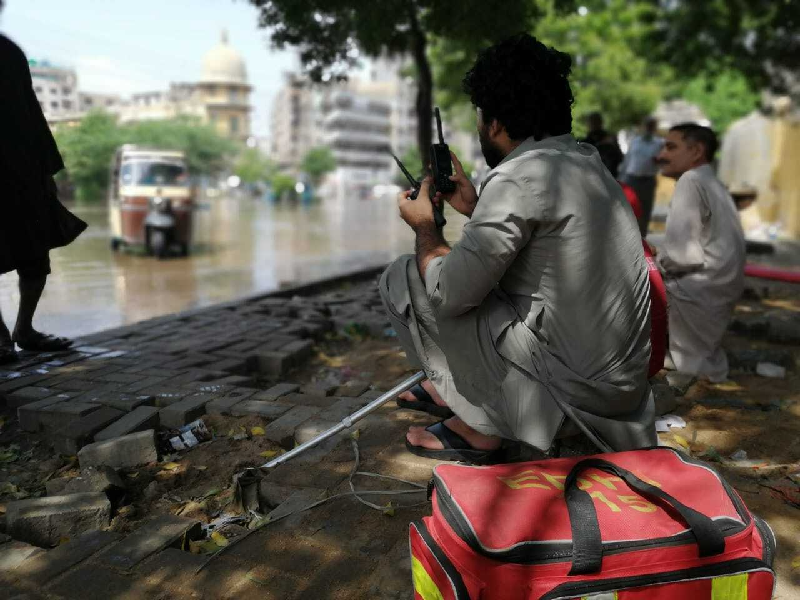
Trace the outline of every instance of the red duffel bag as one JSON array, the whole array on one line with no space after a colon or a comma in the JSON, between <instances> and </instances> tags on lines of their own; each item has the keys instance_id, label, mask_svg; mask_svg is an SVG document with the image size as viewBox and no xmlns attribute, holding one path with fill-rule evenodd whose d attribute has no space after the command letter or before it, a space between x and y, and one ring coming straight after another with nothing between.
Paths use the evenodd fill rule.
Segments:
<instances>
[{"instance_id":1,"label":"red duffel bag","mask_svg":"<svg viewBox=\"0 0 800 600\"><path fill-rule=\"evenodd\" d=\"M776 539L765 522L751 514L735 491L710 467L675 450L663 447L626 452L483 467L444 463L433 470L433 515L410 525L413 582L416 600L583 600L769 600L776 580L772 567Z\"/></svg>"}]
</instances>

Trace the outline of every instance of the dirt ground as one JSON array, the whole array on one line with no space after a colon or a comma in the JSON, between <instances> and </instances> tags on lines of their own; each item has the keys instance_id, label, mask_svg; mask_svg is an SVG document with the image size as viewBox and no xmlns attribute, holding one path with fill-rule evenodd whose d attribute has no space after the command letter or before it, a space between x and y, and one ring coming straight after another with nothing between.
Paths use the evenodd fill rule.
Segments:
<instances>
[{"instance_id":1,"label":"dirt ground","mask_svg":"<svg viewBox=\"0 0 800 600\"><path fill-rule=\"evenodd\" d=\"M711 463L726 476L752 510L767 520L776 533L779 551L776 566L780 580L776 598L800 598L800 368L800 345L775 344L749 335L730 333L724 343L729 350L776 350L788 354L791 360L785 378L765 378L743 369L732 369L728 383L714 384L699 382L692 385L672 412L685 420L687 427L660 434L662 443L678 446ZM284 449L258 435L258 428L266 423L258 417L240 418L207 416L203 418L214 439L190 450L165 456L161 462L122 473L127 488L110 528L129 533L143 519L163 512L193 517L207 524L230 510L234 497L233 475L248 467L260 465ZM383 391L411 372L394 337L374 338L331 334L317 344L315 356L301 368L280 379L303 384L314 381L358 379L371 382L374 388ZM16 498L44 495L47 480L79 475L75 457L54 457L44 438L7 426L0 428L0 516L5 510L5 503ZM800 320L800 290L778 286L756 288L737 308L737 316L751 316L776 311ZM381 532L388 528L405 527L409 519L425 513L426 506L399 513L390 523L377 510L357 523L366 547L388 552L392 549L380 547ZM364 450L365 465L378 472L389 463L376 458L385 454L392 440L385 440L383 446L367 446ZM381 412L401 429L418 418L391 405ZM349 527L346 516L332 503L318 509L340 524L330 525L331 531ZM233 538L244 533L242 523L221 530L224 536ZM349 471L352 454L348 447L340 453L341 468ZM403 453L402 440L398 438L391 452ZM8 425L15 417L7 411L1 416ZM215 550L207 545L193 550L202 553Z\"/></svg>"}]
</instances>

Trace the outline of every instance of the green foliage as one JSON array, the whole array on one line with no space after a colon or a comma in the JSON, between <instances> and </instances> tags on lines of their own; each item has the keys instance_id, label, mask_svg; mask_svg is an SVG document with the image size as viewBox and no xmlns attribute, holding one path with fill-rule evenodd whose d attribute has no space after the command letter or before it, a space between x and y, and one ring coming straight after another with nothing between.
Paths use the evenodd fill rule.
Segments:
<instances>
[{"instance_id":1,"label":"green foliage","mask_svg":"<svg viewBox=\"0 0 800 600\"><path fill-rule=\"evenodd\" d=\"M113 116L103 111L94 111L85 116L78 126L58 130L54 136L64 159L69 177L76 186L77 199L82 202L102 200L105 196L112 157L119 146L126 143L132 143L165 149L184 150L191 175L218 173L225 166L229 156L235 153L238 147L235 143L219 136L213 128L202 125L196 120L182 117L163 121L150 121L119 126Z\"/></svg>"},{"instance_id":2,"label":"green foliage","mask_svg":"<svg viewBox=\"0 0 800 600\"><path fill-rule=\"evenodd\" d=\"M702 74L706 76L731 68L739 71L754 90L768 84L777 90L786 90L787 74L796 73L800 68L800 3L794 0L652 0L657 9L652 20L653 26L640 50L651 60L670 63L686 80Z\"/></svg>"},{"instance_id":3,"label":"green foliage","mask_svg":"<svg viewBox=\"0 0 800 600\"><path fill-rule=\"evenodd\" d=\"M174 119L159 121L147 121L121 126L127 143L132 143L158 147L185 151L190 174L215 174L224 169L230 156L234 155L240 147L236 143L219 135L213 127L203 124L196 118L182 116Z\"/></svg>"},{"instance_id":4,"label":"green foliage","mask_svg":"<svg viewBox=\"0 0 800 600\"><path fill-rule=\"evenodd\" d=\"M691 80L684 89L682 95L687 100L697 104L711 121L713 127L718 134L724 133L732 122L747 114L757 106L759 95L752 90L744 74L737 70L727 69L713 75L700 74Z\"/></svg>"},{"instance_id":5,"label":"green foliage","mask_svg":"<svg viewBox=\"0 0 800 600\"><path fill-rule=\"evenodd\" d=\"M276 168L273 162L266 157L256 148L245 148L237 159L233 171L245 183L253 183L270 180L275 172Z\"/></svg>"},{"instance_id":6,"label":"green foliage","mask_svg":"<svg viewBox=\"0 0 800 600\"><path fill-rule=\"evenodd\" d=\"M308 174L314 184L317 185L322 177L336 168L336 161L332 152L328 147L320 146L309 150L303 158L300 165L300 170Z\"/></svg>"},{"instance_id":7,"label":"green foliage","mask_svg":"<svg viewBox=\"0 0 800 600\"><path fill-rule=\"evenodd\" d=\"M412 56L418 87L418 146L426 150L431 141L432 87L431 70L427 52L428 43L435 38L457 40L464 44L475 45L485 40L498 40L524 28L530 20L534 6L531 0L505 0L500 7L491 7L483 0L463 0L456 4L439 0L314 0L249 0L259 11L259 26L269 28L271 42L277 47L293 46L299 48L301 61L313 81L332 81L346 78L347 71L358 63L360 52L370 56L406 54Z\"/></svg>"},{"instance_id":8,"label":"green foliage","mask_svg":"<svg viewBox=\"0 0 800 600\"><path fill-rule=\"evenodd\" d=\"M294 188L296 183L295 177L279 173L275 173L270 182L272 187L272 191L276 198L280 198L283 194L287 193L294 194L295 192Z\"/></svg>"},{"instance_id":9,"label":"green foliage","mask_svg":"<svg viewBox=\"0 0 800 600\"><path fill-rule=\"evenodd\" d=\"M79 202L98 201L105 197L111 160L116 148L122 144L124 139L122 133L116 124L114 117L102 111L93 111L87 115L77 127L58 130L54 136L65 163L69 176L76 187L76 197Z\"/></svg>"}]
</instances>

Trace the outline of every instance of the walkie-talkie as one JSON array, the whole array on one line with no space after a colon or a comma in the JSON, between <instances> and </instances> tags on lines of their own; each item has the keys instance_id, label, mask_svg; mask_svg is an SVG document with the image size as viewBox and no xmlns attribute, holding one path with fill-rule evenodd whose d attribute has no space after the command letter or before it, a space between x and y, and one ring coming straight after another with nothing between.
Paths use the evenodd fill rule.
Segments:
<instances>
[{"instance_id":1,"label":"walkie-talkie","mask_svg":"<svg viewBox=\"0 0 800 600\"><path fill-rule=\"evenodd\" d=\"M431 145L430 154L430 158L433 180L433 184L430 188L430 195L432 199L438 191L444 194L449 194L455 191L456 187L454 182L449 179L453 172L450 151L448 145L444 142L442 126L439 108L435 107L434 112L439 142ZM441 226L446 223L440 206L437 212L435 204L435 217L438 217L437 226Z\"/></svg>"},{"instance_id":2,"label":"walkie-talkie","mask_svg":"<svg viewBox=\"0 0 800 600\"><path fill-rule=\"evenodd\" d=\"M409 182L413 191L409 197L413 200L417 199L420 190L421 182L414 178L396 155L390 151L389 153L391 154L398 166ZM429 195L433 208L435 225L439 228L443 227L446 223L446 219L444 218L442 208L437 206L432 200L435 196L435 192L430 190Z\"/></svg>"}]
</instances>

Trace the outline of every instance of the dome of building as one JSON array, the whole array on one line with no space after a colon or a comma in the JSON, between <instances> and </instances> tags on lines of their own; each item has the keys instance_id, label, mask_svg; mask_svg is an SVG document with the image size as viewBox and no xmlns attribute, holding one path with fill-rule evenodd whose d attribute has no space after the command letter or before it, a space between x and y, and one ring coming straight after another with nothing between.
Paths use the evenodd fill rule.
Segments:
<instances>
[{"instance_id":1,"label":"dome of building","mask_svg":"<svg viewBox=\"0 0 800 600\"><path fill-rule=\"evenodd\" d=\"M220 43L207 52L203 59L200 83L234 84L247 85L247 73L244 61L239 53L229 45L227 32L223 30Z\"/></svg>"}]
</instances>

